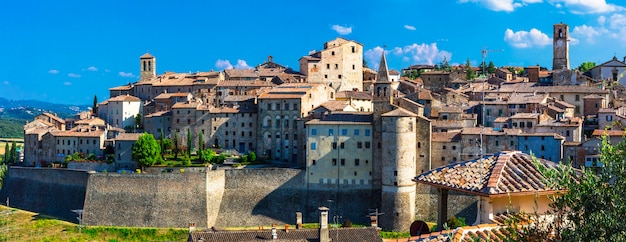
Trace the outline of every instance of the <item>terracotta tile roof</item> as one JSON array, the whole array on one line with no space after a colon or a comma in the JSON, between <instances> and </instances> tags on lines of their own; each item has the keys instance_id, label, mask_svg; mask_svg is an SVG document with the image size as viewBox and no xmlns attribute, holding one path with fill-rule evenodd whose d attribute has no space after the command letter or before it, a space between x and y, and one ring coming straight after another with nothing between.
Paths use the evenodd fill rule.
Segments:
<instances>
[{"instance_id":1,"label":"terracotta tile roof","mask_svg":"<svg viewBox=\"0 0 626 242\"><path fill-rule=\"evenodd\" d=\"M217 86L218 87L268 87L277 86L273 83L256 79L254 80L228 80L220 82Z\"/></svg>"},{"instance_id":2,"label":"terracotta tile roof","mask_svg":"<svg viewBox=\"0 0 626 242\"><path fill-rule=\"evenodd\" d=\"M371 94L367 92L353 91L342 91L336 93L336 99L357 99L368 100L372 100L372 96Z\"/></svg>"},{"instance_id":3,"label":"terracotta tile roof","mask_svg":"<svg viewBox=\"0 0 626 242\"><path fill-rule=\"evenodd\" d=\"M120 141L137 141L142 134L143 136L143 133L121 133L116 136L115 140Z\"/></svg>"},{"instance_id":4,"label":"terracotta tile roof","mask_svg":"<svg viewBox=\"0 0 626 242\"><path fill-rule=\"evenodd\" d=\"M552 189L542 182L543 177L534 165L530 155L522 153L518 151L507 151L495 154L482 159L478 159L444 166L421 174L412 180L417 182L458 191L487 197L496 196L503 196L521 194L531 194L542 193L547 194L556 192ZM558 163L538 158L539 163L549 168L556 168Z\"/></svg>"},{"instance_id":5,"label":"terracotta tile roof","mask_svg":"<svg viewBox=\"0 0 626 242\"><path fill-rule=\"evenodd\" d=\"M489 219L499 225L505 225L510 222L515 221L521 223L530 223L531 219L529 215L524 213L510 213L507 212L503 213L499 213L494 215L493 219Z\"/></svg>"},{"instance_id":6,"label":"terracotta tile roof","mask_svg":"<svg viewBox=\"0 0 626 242\"><path fill-rule=\"evenodd\" d=\"M464 126L464 121L458 120L431 120L431 126L434 128L463 128Z\"/></svg>"},{"instance_id":7,"label":"terracotta tile roof","mask_svg":"<svg viewBox=\"0 0 626 242\"><path fill-rule=\"evenodd\" d=\"M508 118L512 119L536 119L542 114L536 113L517 113L510 117Z\"/></svg>"},{"instance_id":8,"label":"terracotta tile roof","mask_svg":"<svg viewBox=\"0 0 626 242\"><path fill-rule=\"evenodd\" d=\"M190 109L194 109L200 105L199 103L191 102L176 102L172 107L172 109L186 109L184 108Z\"/></svg>"},{"instance_id":9,"label":"terracotta tile roof","mask_svg":"<svg viewBox=\"0 0 626 242\"><path fill-rule=\"evenodd\" d=\"M86 132L64 131L52 131L51 134L56 137L99 137L103 135L104 131L102 130L98 130L94 131Z\"/></svg>"},{"instance_id":10,"label":"terracotta tile roof","mask_svg":"<svg viewBox=\"0 0 626 242\"><path fill-rule=\"evenodd\" d=\"M276 229L278 240L272 240L271 230L245 231L229 231L207 232L192 232L190 233L187 241L198 241L201 239L205 242L237 242L260 241L272 241L283 242L287 241L292 242L298 241L307 242L319 241L319 234L318 229L292 229L287 232L281 229ZM367 228L351 228L329 229L329 234L333 242L338 236L338 241L370 242L383 241L376 229L371 227Z\"/></svg>"},{"instance_id":11,"label":"terracotta tile roof","mask_svg":"<svg viewBox=\"0 0 626 242\"><path fill-rule=\"evenodd\" d=\"M45 112L43 113L42 114L42 115L46 116L57 122L62 123L62 125L66 121L61 118L55 115L50 113Z\"/></svg>"},{"instance_id":12,"label":"terracotta tile roof","mask_svg":"<svg viewBox=\"0 0 626 242\"><path fill-rule=\"evenodd\" d=\"M621 137L626 135L626 132L623 130L602 130L598 129L593 131L592 136L598 137L603 135L607 135L610 137Z\"/></svg>"},{"instance_id":13,"label":"terracotta tile roof","mask_svg":"<svg viewBox=\"0 0 626 242\"><path fill-rule=\"evenodd\" d=\"M106 101L110 102L139 102L142 100L137 97L128 95L121 95L119 96L118 96L111 98Z\"/></svg>"},{"instance_id":14,"label":"terracotta tile roof","mask_svg":"<svg viewBox=\"0 0 626 242\"><path fill-rule=\"evenodd\" d=\"M229 78L256 78L259 76L258 75L254 69L226 69L228 70L224 70L224 71Z\"/></svg>"},{"instance_id":15,"label":"terracotta tile roof","mask_svg":"<svg viewBox=\"0 0 626 242\"><path fill-rule=\"evenodd\" d=\"M132 89L133 86L131 85L121 85L123 86L112 87L114 88L109 88L110 91L123 91Z\"/></svg>"},{"instance_id":16,"label":"terracotta tile roof","mask_svg":"<svg viewBox=\"0 0 626 242\"><path fill-rule=\"evenodd\" d=\"M313 119L305 123L308 125L317 124L371 124L372 120L372 113L354 112L331 112L330 114L318 119Z\"/></svg>"},{"instance_id":17,"label":"terracotta tile roof","mask_svg":"<svg viewBox=\"0 0 626 242\"><path fill-rule=\"evenodd\" d=\"M450 241L459 242L488 241L494 241L498 242L503 241L508 241L510 234L510 232L508 228L504 226L500 226L496 224L481 224L476 226L469 226L461 227L456 229L438 232L433 232L433 233L424 235L411 237L408 241L411 242L452 242Z\"/></svg>"},{"instance_id":18,"label":"terracotta tile roof","mask_svg":"<svg viewBox=\"0 0 626 242\"><path fill-rule=\"evenodd\" d=\"M399 71L395 70L390 70L388 73L391 75L398 75L401 73Z\"/></svg>"},{"instance_id":19,"label":"terracotta tile roof","mask_svg":"<svg viewBox=\"0 0 626 242\"><path fill-rule=\"evenodd\" d=\"M145 116L144 118L157 117L171 115L171 110L166 110L168 111L163 111L152 113L150 114Z\"/></svg>"},{"instance_id":20,"label":"terracotta tile roof","mask_svg":"<svg viewBox=\"0 0 626 242\"><path fill-rule=\"evenodd\" d=\"M481 132L485 135L514 135L522 133L521 129L511 129L505 128L500 130L496 130L492 127L488 127L482 128L482 132L480 127L465 127L461 130L462 134L471 135L477 135L481 134Z\"/></svg>"},{"instance_id":21,"label":"terracotta tile roof","mask_svg":"<svg viewBox=\"0 0 626 242\"><path fill-rule=\"evenodd\" d=\"M418 115L408 110L398 107L398 108L392 111L382 114L383 117L392 117L390 116L397 117L415 117Z\"/></svg>"},{"instance_id":22,"label":"terracotta tile roof","mask_svg":"<svg viewBox=\"0 0 626 242\"><path fill-rule=\"evenodd\" d=\"M349 101L341 100L330 100L320 104L320 106L326 108L327 110L334 111L343 111L348 105L349 107Z\"/></svg>"},{"instance_id":23,"label":"terracotta tile roof","mask_svg":"<svg viewBox=\"0 0 626 242\"><path fill-rule=\"evenodd\" d=\"M229 96L225 97L223 101L226 102L237 102L248 101L252 101L257 97L253 95L227 95Z\"/></svg>"},{"instance_id":24,"label":"terracotta tile roof","mask_svg":"<svg viewBox=\"0 0 626 242\"><path fill-rule=\"evenodd\" d=\"M154 56L149 53L145 53L144 55L140 56L140 58L154 58Z\"/></svg>"},{"instance_id":25,"label":"terracotta tile roof","mask_svg":"<svg viewBox=\"0 0 626 242\"><path fill-rule=\"evenodd\" d=\"M284 84L286 85L281 85L273 88L267 91L269 92L264 93L259 96L259 99L294 99L303 97L306 93L318 84L308 84L304 85L304 84L300 85L296 84Z\"/></svg>"},{"instance_id":26,"label":"terracotta tile roof","mask_svg":"<svg viewBox=\"0 0 626 242\"><path fill-rule=\"evenodd\" d=\"M540 86L535 83L529 82L522 82L512 83L506 82L502 83L499 89L487 90L485 91L490 92L499 92L503 93L507 92L514 93L512 92L521 93L577 93L594 94L592 93L601 94L606 94L610 92L607 90L603 90L594 86L579 86L575 85L569 86Z\"/></svg>"}]
</instances>

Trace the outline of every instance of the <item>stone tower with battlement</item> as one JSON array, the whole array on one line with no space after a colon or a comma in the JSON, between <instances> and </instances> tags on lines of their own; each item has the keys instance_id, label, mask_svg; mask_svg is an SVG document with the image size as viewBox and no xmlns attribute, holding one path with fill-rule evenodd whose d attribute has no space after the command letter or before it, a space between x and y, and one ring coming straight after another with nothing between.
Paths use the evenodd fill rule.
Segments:
<instances>
[{"instance_id":1,"label":"stone tower with battlement","mask_svg":"<svg viewBox=\"0 0 626 242\"><path fill-rule=\"evenodd\" d=\"M373 97L372 101L373 107L373 135L372 139L373 143L373 153L372 176L372 181L374 189L381 189L382 183L382 145L383 147L382 138L382 114L393 110L392 101L392 97L391 82L389 81L389 77L385 55L383 51L376 80L373 84Z\"/></svg>"},{"instance_id":2,"label":"stone tower with battlement","mask_svg":"<svg viewBox=\"0 0 626 242\"><path fill-rule=\"evenodd\" d=\"M391 231L408 231L411 223L415 220L416 192L416 183L412 181L416 174L417 156L416 158L415 143L418 118L416 114L402 108L398 108L382 115L382 140L383 144L382 155L382 180L381 203L381 211L385 214L383 219L380 220L380 225L384 230Z\"/></svg>"},{"instance_id":3,"label":"stone tower with battlement","mask_svg":"<svg viewBox=\"0 0 626 242\"><path fill-rule=\"evenodd\" d=\"M570 69L569 60L569 48L568 39L569 29L568 25L561 23L553 25L553 63L552 70Z\"/></svg>"},{"instance_id":4,"label":"stone tower with battlement","mask_svg":"<svg viewBox=\"0 0 626 242\"><path fill-rule=\"evenodd\" d=\"M152 79L152 78L156 77L156 58L150 54L146 53L140 57L140 81Z\"/></svg>"}]
</instances>

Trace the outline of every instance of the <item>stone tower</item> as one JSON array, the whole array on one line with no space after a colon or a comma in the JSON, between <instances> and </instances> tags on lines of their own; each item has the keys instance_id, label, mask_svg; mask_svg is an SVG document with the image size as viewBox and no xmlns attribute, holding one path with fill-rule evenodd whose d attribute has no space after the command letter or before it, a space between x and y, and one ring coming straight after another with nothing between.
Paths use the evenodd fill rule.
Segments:
<instances>
[{"instance_id":1,"label":"stone tower","mask_svg":"<svg viewBox=\"0 0 626 242\"><path fill-rule=\"evenodd\" d=\"M147 80L156 77L156 58L150 54L146 53L140 57L140 81Z\"/></svg>"},{"instance_id":2,"label":"stone tower","mask_svg":"<svg viewBox=\"0 0 626 242\"><path fill-rule=\"evenodd\" d=\"M565 69L567 70L570 68L569 63L569 48L568 39L569 29L568 25L561 23L553 25L554 34L553 32L553 65L552 69L555 70Z\"/></svg>"},{"instance_id":3,"label":"stone tower","mask_svg":"<svg viewBox=\"0 0 626 242\"><path fill-rule=\"evenodd\" d=\"M389 231L408 231L415 218L416 194L416 183L411 180L415 177L416 161L415 141L417 133L417 115L409 111L402 108L398 108L382 115L382 140L383 144L382 155L382 180L381 203L381 211L385 214L380 221L381 229Z\"/></svg>"},{"instance_id":4,"label":"stone tower","mask_svg":"<svg viewBox=\"0 0 626 242\"><path fill-rule=\"evenodd\" d=\"M391 104L392 100L391 93L391 83L389 80L389 75L385 55L383 51L376 80L373 84L373 97L372 101L373 105L373 138L372 136L373 146L372 181L374 189L380 191L382 184L381 182L382 178L382 156L382 121L381 117L383 113L390 112L393 108Z\"/></svg>"}]
</instances>

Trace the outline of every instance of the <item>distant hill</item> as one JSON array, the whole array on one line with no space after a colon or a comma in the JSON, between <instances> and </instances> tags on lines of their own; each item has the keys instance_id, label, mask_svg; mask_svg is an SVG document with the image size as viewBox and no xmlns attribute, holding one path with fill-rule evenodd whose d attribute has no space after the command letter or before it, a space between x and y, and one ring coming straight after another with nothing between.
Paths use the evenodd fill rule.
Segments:
<instances>
[{"instance_id":1,"label":"distant hill","mask_svg":"<svg viewBox=\"0 0 626 242\"><path fill-rule=\"evenodd\" d=\"M77 105L57 104L33 100L9 100L4 98L0 98L0 137L5 138L23 138L23 125L28 121L32 121L34 117L44 112L54 113L63 118L71 117L77 113L88 110L91 106L89 105Z\"/></svg>"}]
</instances>

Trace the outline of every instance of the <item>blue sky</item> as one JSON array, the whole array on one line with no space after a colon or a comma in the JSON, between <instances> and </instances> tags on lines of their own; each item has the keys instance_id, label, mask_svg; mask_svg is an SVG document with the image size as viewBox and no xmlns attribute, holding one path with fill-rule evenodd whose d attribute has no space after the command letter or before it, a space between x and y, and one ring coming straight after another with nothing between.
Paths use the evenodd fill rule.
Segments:
<instances>
[{"instance_id":1,"label":"blue sky","mask_svg":"<svg viewBox=\"0 0 626 242\"><path fill-rule=\"evenodd\" d=\"M148 51L157 57L157 73L166 71L189 72L253 67L265 61L268 55L272 55L275 62L298 69L298 59L312 50L321 50L324 42L339 37L354 40L364 45L366 61L376 69L382 47L387 50L390 69L400 69L413 64L440 63L445 56L451 63L463 63L469 58L474 65L480 64L482 48L504 50L487 56L487 61L492 61L498 66L510 65L525 66L538 64L551 69L552 57L552 25L561 22L570 25L570 61L572 69L585 61L600 63L610 60L615 55L621 60L626 54L626 2L595 0L444 0L438 1L416 0L365 1L273 1L97 1L0 1L0 97L12 99L33 99L72 104L90 104L96 94L99 100L108 99L108 88L136 81L139 69L139 56Z\"/></svg>"}]
</instances>

